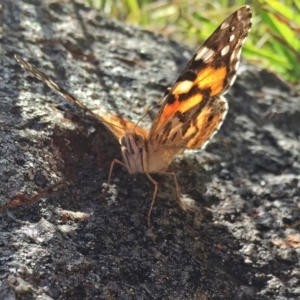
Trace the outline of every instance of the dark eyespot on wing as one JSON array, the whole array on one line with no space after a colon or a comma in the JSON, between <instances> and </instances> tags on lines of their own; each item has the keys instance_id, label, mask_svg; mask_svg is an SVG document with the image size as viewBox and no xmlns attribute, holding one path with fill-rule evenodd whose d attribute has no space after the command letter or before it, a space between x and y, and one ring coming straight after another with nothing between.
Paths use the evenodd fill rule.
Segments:
<instances>
[{"instance_id":1,"label":"dark eyespot on wing","mask_svg":"<svg viewBox=\"0 0 300 300\"><path fill-rule=\"evenodd\" d=\"M205 100L204 101L210 97L211 93L211 88L201 89L196 85L191 88L191 90L187 93L183 93L178 95L178 101L182 102L184 101L188 101L191 97L191 95L199 95L199 99L200 97Z\"/></svg>"},{"instance_id":2,"label":"dark eyespot on wing","mask_svg":"<svg viewBox=\"0 0 300 300\"><path fill-rule=\"evenodd\" d=\"M178 134L178 132L176 132L172 135L171 140L172 143L176 138Z\"/></svg>"},{"instance_id":3,"label":"dark eyespot on wing","mask_svg":"<svg viewBox=\"0 0 300 300\"><path fill-rule=\"evenodd\" d=\"M168 135L170 131L172 126L172 122L168 122L165 126L162 132L163 134L164 135Z\"/></svg>"},{"instance_id":4,"label":"dark eyespot on wing","mask_svg":"<svg viewBox=\"0 0 300 300\"><path fill-rule=\"evenodd\" d=\"M197 72L195 72L191 70L190 70L186 72L181 74L177 80L177 82L180 81L184 81L186 80L194 82L196 80L197 76Z\"/></svg>"},{"instance_id":5,"label":"dark eyespot on wing","mask_svg":"<svg viewBox=\"0 0 300 300\"><path fill-rule=\"evenodd\" d=\"M173 104L176 100L176 96L173 94L169 94L166 99L166 100L168 103L169 104Z\"/></svg>"},{"instance_id":6,"label":"dark eyespot on wing","mask_svg":"<svg viewBox=\"0 0 300 300\"><path fill-rule=\"evenodd\" d=\"M191 125L191 120L183 124L182 128L181 129L181 133L183 137L185 136L187 132Z\"/></svg>"},{"instance_id":7,"label":"dark eyespot on wing","mask_svg":"<svg viewBox=\"0 0 300 300\"><path fill-rule=\"evenodd\" d=\"M209 115L207 119L207 123L209 123L213 120L214 116L215 115L210 114L212 115Z\"/></svg>"}]
</instances>

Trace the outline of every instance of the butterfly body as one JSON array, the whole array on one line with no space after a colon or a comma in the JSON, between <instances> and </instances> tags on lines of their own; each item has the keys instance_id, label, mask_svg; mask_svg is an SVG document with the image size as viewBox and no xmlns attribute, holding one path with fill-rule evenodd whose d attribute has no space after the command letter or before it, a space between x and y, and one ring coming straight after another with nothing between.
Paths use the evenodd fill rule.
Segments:
<instances>
[{"instance_id":1,"label":"butterfly body","mask_svg":"<svg viewBox=\"0 0 300 300\"><path fill-rule=\"evenodd\" d=\"M122 138L120 142L121 146L121 150L123 161L127 170L130 174L141 173L145 172L144 166L147 165L147 152L145 146L145 141L143 136L135 133L126 133Z\"/></svg>"},{"instance_id":2,"label":"butterfly body","mask_svg":"<svg viewBox=\"0 0 300 300\"><path fill-rule=\"evenodd\" d=\"M115 115L108 116L105 114L102 115L102 120L106 126L110 129L119 141L124 165L130 174L141 173L146 173L161 172L166 170L176 154L180 154L184 151L184 147L180 144L176 145L173 143L170 145L159 140L155 141L149 140L149 132L132 122ZM165 135L160 138L165 138Z\"/></svg>"},{"instance_id":3,"label":"butterfly body","mask_svg":"<svg viewBox=\"0 0 300 300\"><path fill-rule=\"evenodd\" d=\"M149 174L155 172L173 175L175 183L177 195L180 200L177 178L173 172L165 172L176 154L181 154L187 149L195 149L204 148L221 126L229 108L227 102L223 96L235 80L242 46L251 28L251 11L249 6L243 6L227 18L223 22L197 51L180 75L173 86L167 90L161 101L162 105L149 131L128 120L116 115L102 114L97 114L90 110L80 101L57 84L50 78L17 55L15 57L22 67L64 97L81 107L89 114L108 128L120 143L123 162L116 159L111 164L108 181L108 187L115 163L123 165L131 174L140 173L145 173L148 178L154 185L154 191L148 215L148 223L157 192L158 184ZM182 207L187 207L181 202Z\"/></svg>"}]
</instances>

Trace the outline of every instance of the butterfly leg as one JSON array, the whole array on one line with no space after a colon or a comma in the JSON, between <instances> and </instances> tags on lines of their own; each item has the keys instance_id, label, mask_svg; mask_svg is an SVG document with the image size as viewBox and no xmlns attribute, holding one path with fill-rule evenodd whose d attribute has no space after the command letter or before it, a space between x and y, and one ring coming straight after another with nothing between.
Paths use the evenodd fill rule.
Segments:
<instances>
[{"instance_id":1,"label":"butterfly leg","mask_svg":"<svg viewBox=\"0 0 300 300\"><path fill-rule=\"evenodd\" d=\"M177 197L179 201L180 206L185 210L190 210L190 208L181 200L180 196L179 187L177 179L175 172L168 172L158 171L160 172L156 172L158 173L166 175L170 175L173 176L175 184L176 191Z\"/></svg>"},{"instance_id":2,"label":"butterfly leg","mask_svg":"<svg viewBox=\"0 0 300 300\"><path fill-rule=\"evenodd\" d=\"M167 172L160 171L155 173L158 173L166 175L172 175L174 179L177 197L179 201L181 207L185 210L190 210L190 209L185 203L181 201L179 189L179 187L176 175L174 172L168 172ZM147 218L148 223L148 227L150 227L150 218L153 207L156 197L158 189L158 183L151 177L149 173L146 173L146 174L148 178L154 185L154 190L152 199L149 210Z\"/></svg>"},{"instance_id":3,"label":"butterfly leg","mask_svg":"<svg viewBox=\"0 0 300 300\"><path fill-rule=\"evenodd\" d=\"M115 164L118 164L124 166L126 169L126 165L124 163L117 159L114 159L111 164L110 167L109 174L106 187L105 188L101 195L99 195L99 196L95 198L95 200L101 198L105 196L109 189L110 185L111 178L112 174Z\"/></svg>"},{"instance_id":4,"label":"butterfly leg","mask_svg":"<svg viewBox=\"0 0 300 300\"><path fill-rule=\"evenodd\" d=\"M149 173L146 173L147 176L150 181L152 182L154 186L154 190L152 199L148 213L147 219L148 225L149 228L150 226L150 218L152 210L156 197L158 189L158 183L151 177Z\"/></svg>"}]
</instances>

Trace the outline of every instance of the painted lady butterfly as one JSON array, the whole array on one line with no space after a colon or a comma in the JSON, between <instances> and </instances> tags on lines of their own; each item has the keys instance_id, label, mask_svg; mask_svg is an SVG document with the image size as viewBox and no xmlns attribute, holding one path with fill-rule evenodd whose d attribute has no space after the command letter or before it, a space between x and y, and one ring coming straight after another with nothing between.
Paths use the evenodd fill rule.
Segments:
<instances>
[{"instance_id":1,"label":"painted lady butterfly","mask_svg":"<svg viewBox=\"0 0 300 300\"><path fill-rule=\"evenodd\" d=\"M123 165L131 174L138 173L145 173L148 178L154 185L154 191L148 215L148 225L159 185L149 174L155 172L173 175L176 186L177 195L180 200L178 185L175 173L165 172L175 155L183 153L185 149L194 149L203 148L219 129L226 115L228 108L226 99L222 96L235 81L242 46L251 28L251 12L249 6L244 6L237 10L224 21L197 51L179 77L172 88L168 88L162 99L162 105L151 127L149 132L132 122L116 115L96 114L89 109L82 103L41 72L17 55L15 57L22 67L64 97L78 105L108 128L120 142L124 162L114 159L110 168L107 186L104 193L108 190L113 168L116 163ZM182 207L187 209L184 203L180 201Z\"/></svg>"}]
</instances>

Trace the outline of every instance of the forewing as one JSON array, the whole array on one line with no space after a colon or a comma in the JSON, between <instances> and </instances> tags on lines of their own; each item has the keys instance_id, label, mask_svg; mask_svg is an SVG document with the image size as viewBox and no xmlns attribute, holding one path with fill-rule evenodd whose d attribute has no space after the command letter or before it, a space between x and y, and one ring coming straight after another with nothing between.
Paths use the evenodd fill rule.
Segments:
<instances>
[{"instance_id":1,"label":"forewing","mask_svg":"<svg viewBox=\"0 0 300 300\"><path fill-rule=\"evenodd\" d=\"M127 132L133 132L133 130L141 134L146 137L149 134L145 130L131 122L116 115L111 115L103 113L96 113L91 110L75 97L68 92L60 86L45 74L36 68L16 54L15 58L25 70L29 72L30 74L43 82L63 97L79 106L86 112L98 121L104 124L115 136L119 140Z\"/></svg>"},{"instance_id":2,"label":"forewing","mask_svg":"<svg viewBox=\"0 0 300 300\"><path fill-rule=\"evenodd\" d=\"M220 126L226 114L227 108L227 104L225 98L220 98L229 88L235 80L242 46L251 28L251 12L249 6L244 6L228 17L214 32L199 49L192 58L177 80L172 88L168 89L163 99L163 104L151 128L149 135L149 139L152 144L161 143L167 145L181 146L185 148L193 148L201 147L206 141L196 143L195 138L200 136L209 138ZM197 134L190 128L196 124ZM208 126L203 120L211 120Z\"/></svg>"},{"instance_id":3,"label":"forewing","mask_svg":"<svg viewBox=\"0 0 300 300\"><path fill-rule=\"evenodd\" d=\"M101 117L102 121L110 130L116 137L119 141L125 134L126 133L136 133L142 135L146 140L148 137L148 131L147 131L141 127L132 122L117 115L102 114Z\"/></svg>"}]
</instances>

